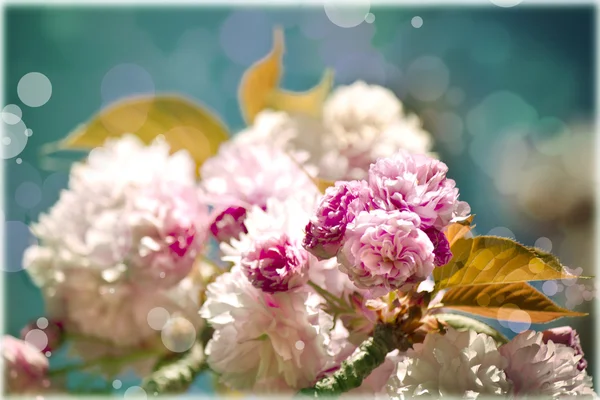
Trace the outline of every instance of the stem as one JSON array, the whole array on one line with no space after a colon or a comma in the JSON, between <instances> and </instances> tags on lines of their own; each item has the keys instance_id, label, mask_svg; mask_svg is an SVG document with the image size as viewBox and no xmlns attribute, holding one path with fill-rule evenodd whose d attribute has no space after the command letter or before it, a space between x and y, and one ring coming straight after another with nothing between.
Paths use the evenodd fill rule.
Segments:
<instances>
[{"instance_id":1,"label":"stem","mask_svg":"<svg viewBox=\"0 0 600 400\"><path fill-rule=\"evenodd\" d=\"M178 360L163 366L144 380L141 386L147 393L156 393L161 394L185 391L193 381L195 377L208 368L205 361L204 348L201 342L196 342L189 352Z\"/></svg>"},{"instance_id":2,"label":"stem","mask_svg":"<svg viewBox=\"0 0 600 400\"><path fill-rule=\"evenodd\" d=\"M175 358L172 356L162 359L155 365L154 372L142 382L142 387L149 392L155 392L161 394L169 392L180 392L186 390L196 377L208 368L205 357L204 350L208 342L212 337L214 331L210 326L206 326L199 334L197 341L191 349Z\"/></svg>"},{"instance_id":3,"label":"stem","mask_svg":"<svg viewBox=\"0 0 600 400\"><path fill-rule=\"evenodd\" d=\"M61 376L71 372L83 370L96 366L109 365L117 365L134 361L152 356L158 355L157 351L151 351L144 349L146 350L139 350L122 357L108 356L102 357L86 362L79 364L68 365L57 369L50 370L48 374L51 377Z\"/></svg>"},{"instance_id":4,"label":"stem","mask_svg":"<svg viewBox=\"0 0 600 400\"><path fill-rule=\"evenodd\" d=\"M315 283L309 280L308 284L319 294L323 297L328 301L332 303L338 307L342 308L346 305L343 302L343 300L335 296L322 288Z\"/></svg>"},{"instance_id":5,"label":"stem","mask_svg":"<svg viewBox=\"0 0 600 400\"><path fill-rule=\"evenodd\" d=\"M298 394L302 396L307 396L315 398L323 396L335 396L351 390L360 386L365 378L376 368L383 363L388 353L396 348L404 349L409 347L408 342L404 340L398 341L397 336L392 325L384 324L380 324L375 327L373 336L362 343L359 347L359 351L342 363L340 369L330 376L323 379L310 388L302 389Z\"/></svg>"}]
</instances>

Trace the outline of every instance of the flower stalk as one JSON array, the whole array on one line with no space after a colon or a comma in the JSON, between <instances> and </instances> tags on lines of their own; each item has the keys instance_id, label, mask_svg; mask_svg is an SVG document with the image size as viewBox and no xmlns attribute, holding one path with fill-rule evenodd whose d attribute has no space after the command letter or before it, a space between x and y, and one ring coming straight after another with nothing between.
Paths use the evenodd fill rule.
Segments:
<instances>
[{"instance_id":1,"label":"flower stalk","mask_svg":"<svg viewBox=\"0 0 600 400\"><path fill-rule=\"evenodd\" d=\"M358 351L341 365L340 369L330 376L323 379L316 383L313 387L302 389L298 394L301 396L305 396L314 398L334 396L347 392L360 386L365 378L369 376L373 370L382 364L385 360L387 354L397 348L404 352L410 347L410 343L406 337L397 334L396 330L392 324L380 324L375 327L373 336L364 341L359 347Z\"/></svg>"},{"instance_id":2,"label":"flower stalk","mask_svg":"<svg viewBox=\"0 0 600 400\"><path fill-rule=\"evenodd\" d=\"M208 368L205 361L204 346L198 341L182 358L169 364L163 366L146 378L142 383L141 387L148 393L159 393L157 394L185 392L199 374Z\"/></svg>"}]
</instances>

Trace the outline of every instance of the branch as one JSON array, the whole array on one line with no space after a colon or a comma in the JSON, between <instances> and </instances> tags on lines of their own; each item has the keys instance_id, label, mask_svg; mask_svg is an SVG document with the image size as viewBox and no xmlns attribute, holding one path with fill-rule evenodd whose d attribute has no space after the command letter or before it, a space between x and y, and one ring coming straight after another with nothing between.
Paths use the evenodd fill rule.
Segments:
<instances>
[{"instance_id":1,"label":"branch","mask_svg":"<svg viewBox=\"0 0 600 400\"><path fill-rule=\"evenodd\" d=\"M342 363L341 367L332 375L323 379L316 383L314 387L303 389L298 393L301 396L307 396L315 398L323 396L335 396L351 390L360 386L365 378L369 376L372 371L383 363L387 354L396 348L407 349L411 345L404 339L399 339L401 336L395 334L393 326L388 324L381 324L376 326L373 336L362 343L359 347L359 351Z\"/></svg>"},{"instance_id":2,"label":"branch","mask_svg":"<svg viewBox=\"0 0 600 400\"><path fill-rule=\"evenodd\" d=\"M143 380L141 387L148 393L156 393L161 394L165 393L182 392L188 388L199 374L208 368L205 361L204 346L198 341L182 358L169 364L165 365Z\"/></svg>"},{"instance_id":3,"label":"branch","mask_svg":"<svg viewBox=\"0 0 600 400\"><path fill-rule=\"evenodd\" d=\"M204 348L212 336L213 329L207 326L201 331L197 341L188 352L184 354L178 359L167 358L159 361L155 367L155 371L149 376L143 380L142 387L146 392L162 394L166 393L181 392L185 391L191 384L197 376L208 368L205 357Z\"/></svg>"}]
</instances>

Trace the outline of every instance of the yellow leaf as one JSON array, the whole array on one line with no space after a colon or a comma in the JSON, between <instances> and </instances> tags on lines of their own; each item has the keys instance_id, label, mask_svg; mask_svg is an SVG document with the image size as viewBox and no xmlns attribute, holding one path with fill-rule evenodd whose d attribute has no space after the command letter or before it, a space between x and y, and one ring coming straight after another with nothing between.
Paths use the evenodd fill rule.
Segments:
<instances>
[{"instance_id":1,"label":"yellow leaf","mask_svg":"<svg viewBox=\"0 0 600 400\"><path fill-rule=\"evenodd\" d=\"M569 317L584 316L588 314L571 311L558 306L547 297L525 282L506 284L493 284L450 288L441 299L442 307L461 311L481 316L500 320L531 323L546 323L562 317Z\"/></svg>"},{"instance_id":2,"label":"yellow leaf","mask_svg":"<svg viewBox=\"0 0 600 400\"><path fill-rule=\"evenodd\" d=\"M55 144L51 144L55 150L87 150L103 145L106 139L118 137L128 133L134 134L145 143L150 143L161 134L169 144L173 153L183 149L187 150L199 166L208 158L216 154L220 144L228 139L227 127L211 112L200 105L181 97L165 95L164 96L138 97L120 101L102 110L86 124L80 126L65 139Z\"/></svg>"},{"instance_id":3,"label":"yellow leaf","mask_svg":"<svg viewBox=\"0 0 600 400\"><path fill-rule=\"evenodd\" d=\"M335 182L333 181L324 180L319 178L315 178L314 180L316 185L321 193L325 193L326 189L335 185Z\"/></svg>"},{"instance_id":4,"label":"yellow leaf","mask_svg":"<svg viewBox=\"0 0 600 400\"><path fill-rule=\"evenodd\" d=\"M275 89L268 98L268 107L277 110L302 114L317 118L321 116L322 107L325 100L329 94L333 84L333 79L334 75L332 70L327 69L324 74L320 82L314 87L304 92L293 92L280 89Z\"/></svg>"},{"instance_id":5,"label":"yellow leaf","mask_svg":"<svg viewBox=\"0 0 600 400\"><path fill-rule=\"evenodd\" d=\"M445 232L446 237L449 243L451 247L457 240L465 237L476 225L471 225L475 215L470 215L466 220L454 223L448 226Z\"/></svg>"},{"instance_id":6,"label":"yellow leaf","mask_svg":"<svg viewBox=\"0 0 600 400\"><path fill-rule=\"evenodd\" d=\"M245 121L249 125L253 122L256 115L261 111L266 108L270 97L274 90L278 87L283 68L282 64L284 49L284 36L281 28L275 28L274 33L273 46L271 51L267 56L250 66L245 72L240 83L238 94L240 108Z\"/></svg>"},{"instance_id":7,"label":"yellow leaf","mask_svg":"<svg viewBox=\"0 0 600 400\"><path fill-rule=\"evenodd\" d=\"M559 263L550 262L533 251L511 239L491 236L479 236L474 238L464 238L456 240L451 249L453 256L449 263L434 270L434 279L436 283L436 290L459 286L466 286L496 283L510 283L545 280L572 279L577 277L567 272Z\"/></svg>"}]
</instances>

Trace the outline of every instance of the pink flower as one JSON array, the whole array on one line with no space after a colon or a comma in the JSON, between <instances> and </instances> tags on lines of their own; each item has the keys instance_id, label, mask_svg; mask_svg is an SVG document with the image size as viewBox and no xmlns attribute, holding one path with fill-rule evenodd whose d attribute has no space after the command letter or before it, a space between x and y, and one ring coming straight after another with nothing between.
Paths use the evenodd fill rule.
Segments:
<instances>
[{"instance_id":1,"label":"pink flower","mask_svg":"<svg viewBox=\"0 0 600 400\"><path fill-rule=\"evenodd\" d=\"M287 235L283 234L279 236L274 236L263 239L257 239L254 243L252 249L242 255L241 262L242 270L254 287L258 288L268 293L283 292L299 287L306 283L308 279L308 255L305 250L300 247L298 243L293 242Z\"/></svg>"},{"instance_id":2,"label":"pink flower","mask_svg":"<svg viewBox=\"0 0 600 400\"><path fill-rule=\"evenodd\" d=\"M208 208L201 204L195 188L171 182L162 182L139 193L128 216L132 238L137 247L132 249L128 261L131 267L130 275L133 282L163 287L173 287L190 273L197 255L202 249L207 234L208 220Z\"/></svg>"},{"instance_id":3,"label":"pink flower","mask_svg":"<svg viewBox=\"0 0 600 400\"><path fill-rule=\"evenodd\" d=\"M583 358L584 354L580 342L578 332L569 326L563 326L549 329L542 332L543 336L542 340L547 344L550 341L567 346L575 350L576 355L581 356L581 358L576 366L581 372L587 368L587 361Z\"/></svg>"},{"instance_id":4,"label":"pink flower","mask_svg":"<svg viewBox=\"0 0 600 400\"><path fill-rule=\"evenodd\" d=\"M8 393L38 393L46 391L50 387L50 382L47 378L47 374L49 366L48 359L34 346L11 336L5 335L2 340L2 352L4 364L4 376L6 388Z\"/></svg>"},{"instance_id":5,"label":"pink flower","mask_svg":"<svg viewBox=\"0 0 600 400\"><path fill-rule=\"evenodd\" d=\"M315 216L311 220L305 228L306 234L303 243L304 247L319 259L327 259L335 256L341 247L347 224L354 219L356 213L366 209L372 200L372 195L367 183L363 181L351 181L349 182L337 182L334 187L329 187L320 202Z\"/></svg>"},{"instance_id":6,"label":"pink flower","mask_svg":"<svg viewBox=\"0 0 600 400\"><path fill-rule=\"evenodd\" d=\"M521 333L499 348L499 352L507 361L508 365L505 369L507 379L513 384L512 394L519 396L541 396L547 398L556 398L583 395L592 395L592 380L585 370L579 370L579 362L582 357L571 347L563 344L555 343L551 340L544 342L544 334L530 330Z\"/></svg>"},{"instance_id":7,"label":"pink flower","mask_svg":"<svg viewBox=\"0 0 600 400\"><path fill-rule=\"evenodd\" d=\"M317 189L307 173L303 171L299 165L303 162L302 155L293 154L294 159L280 148L264 143L257 143L251 144L233 141L225 143L221 146L217 155L209 159L202 165L201 172L203 193L207 201L211 204L224 207L241 206L247 209L254 205L264 207L267 203L267 199L272 198L284 200L300 192L316 193Z\"/></svg>"},{"instance_id":8,"label":"pink flower","mask_svg":"<svg viewBox=\"0 0 600 400\"><path fill-rule=\"evenodd\" d=\"M471 209L467 203L458 201L459 192L455 185L455 181L446 177L448 169L444 163L424 155L412 154L402 151L389 158L380 159L369 168L369 184L376 198L382 207L388 209L409 210L419 215L423 229L431 227L441 230L449 224L453 219L467 216Z\"/></svg>"},{"instance_id":9,"label":"pink flower","mask_svg":"<svg viewBox=\"0 0 600 400\"><path fill-rule=\"evenodd\" d=\"M360 212L352 222L348 225L344 244L338 256L341 270L349 275L350 279L360 288L369 288L375 297L393 290L409 290L428 277L434 267L434 247L431 241L424 232L419 229L420 221L417 214L406 211L397 211L373 210Z\"/></svg>"},{"instance_id":10,"label":"pink flower","mask_svg":"<svg viewBox=\"0 0 600 400\"><path fill-rule=\"evenodd\" d=\"M434 246L434 252L435 258L434 262L436 266L442 266L446 264L451 260L452 256L449 243L444 233L434 228L429 228L424 230L424 231L432 242Z\"/></svg>"},{"instance_id":11,"label":"pink flower","mask_svg":"<svg viewBox=\"0 0 600 400\"><path fill-rule=\"evenodd\" d=\"M210 227L212 235L220 242L228 242L232 239L238 239L242 233L247 233L247 229L244 222L247 212L246 208L238 206L231 206L222 211L218 212Z\"/></svg>"}]
</instances>

